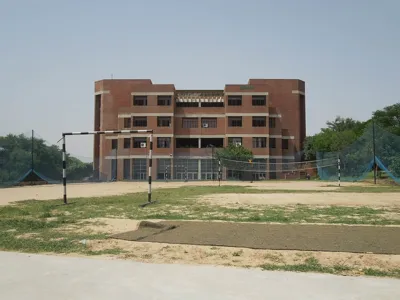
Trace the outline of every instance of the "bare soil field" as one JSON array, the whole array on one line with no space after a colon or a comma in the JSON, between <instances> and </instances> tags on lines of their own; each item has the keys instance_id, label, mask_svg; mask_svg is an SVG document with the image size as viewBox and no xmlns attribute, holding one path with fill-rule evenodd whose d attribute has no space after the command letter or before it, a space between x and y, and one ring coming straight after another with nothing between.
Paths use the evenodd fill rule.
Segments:
<instances>
[{"instance_id":1,"label":"bare soil field","mask_svg":"<svg viewBox=\"0 0 400 300\"><path fill-rule=\"evenodd\" d=\"M400 207L400 193L331 193L298 193L297 194L287 193L259 194L210 194L199 198L199 200L211 204L222 206L234 207L241 204L246 205L294 205L299 204L325 206L329 205L342 206L357 206L380 207Z\"/></svg>"},{"instance_id":2,"label":"bare soil field","mask_svg":"<svg viewBox=\"0 0 400 300\"><path fill-rule=\"evenodd\" d=\"M112 182L108 183L90 183L68 184L67 191L69 198L88 197L97 197L117 195L139 192L145 192L148 188L147 182ZM17 187L0 189L0 205L5 205L11 202L26 200L44 200L61 199L63 194L63 185L44 185L42 186L35 186ZM274 190L278 189L287 190L324 190L326 191L338 189L338 187L332 186L325 182L309 181L292 181L262 182L236 182L222 181L220 185L225 186L235 185L238 186L249 186L260 189L269 189ZM153 189L166 188L177 188L183 186L218 186L218 182L206 181L180 182L156 182L152 184ZM344 186L372 186L368 184L356 183L345 183Z\"/></svg>"}]
</instances>

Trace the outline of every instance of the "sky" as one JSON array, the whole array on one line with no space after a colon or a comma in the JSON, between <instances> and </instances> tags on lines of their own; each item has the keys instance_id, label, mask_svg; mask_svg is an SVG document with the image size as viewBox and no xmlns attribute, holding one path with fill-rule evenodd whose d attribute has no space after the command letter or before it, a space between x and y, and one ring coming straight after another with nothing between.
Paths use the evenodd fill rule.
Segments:
<instances>
[{"instance_id":1,"label":"sky","mask_svg":"<svg viewBox=\"0 0 400 300\"><path fill-rule=\"evenodd\" d=\"M94 105L94 81L112 78L149 78L155 83L173 83L177 89L223 89L225 84L246 84L249 78L289 78L305 80L306 84L307 135L315 134L329 121L338 115L366 121L374 111L399 102L400 68L400 1L396 0L274 0L247 1L227 0L168 0L137 1L133 0L96 1L58 0L0 0L0 135L11 133L26 133L32 131L51 144L57 143L64 131L87 131L93 129ZM81 158L93 156L92 137L68 137L67 151Z\"/></svg>"}]
</instances>

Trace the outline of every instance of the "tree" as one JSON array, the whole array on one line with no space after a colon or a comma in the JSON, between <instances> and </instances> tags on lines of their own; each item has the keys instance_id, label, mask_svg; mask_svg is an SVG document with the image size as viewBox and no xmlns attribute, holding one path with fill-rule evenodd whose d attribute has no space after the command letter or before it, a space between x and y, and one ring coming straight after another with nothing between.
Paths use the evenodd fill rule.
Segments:
<instances>
[{"instance_id":1,"label":"tree","mask_svg":"<svg viewBox=\"0 0 400 300\"><path fill-rule=\"evenodd\" d=\"M236 160L239 161L248 161L252 159L253 159L253 155L252 151L240 145L237 146L229 143L228 147L223 148L217 150L216 155L218 159Z\"/></svg>"},{"instance_id":2,"label":"tree","mask_svg":"<svg viewBox=\"0 0 400 300\"><path fill-rule=\"evenodd\" d=\"M0 184L12 183L18 180L32 168L32 142L31 138L23 135L18 135L9 134L9 135L0 137ZM44 139L34 138L33 143L33 166L34 170L43 176L56 181L60 180L62 176L62 163L61 165L62 153L58 146L54 145L47 146ZM92 175L92 164L83 162L67 154L67 172L72 180L79 180Z\"/></svg>"},{"instance_id":3,"label":"tree","mask_svg":"<svg viewBox=\"0 0 400 300\"><path fill-rule=\"evenodd\" d=\"M351 177L355 180L365 175L371 168L374 158L374 149L376 156L382 164L382 168L386 168L395 178L400 178L400 103L398 103L373 112L371 119L364 122L357 121L350 118L337 117L332 121L326 122L327 128L322 128L320 132L312 136L307 137L304 144L304 155L306 160L312 160L324 158L333 159L340 156L343 165L342 174L343 177ZM335 167L330 170L326 169L326 173L335 173Z\"/></svg>"},{"instance_id":4,"label":"tree","mask_svg":"<svg viewBox=\"0 0 400 300\"><path fill-rule=\"evenodd\" d=\"M335 132L353 131L359 133L360 133L364 130L365 126L365 122L362 122L355 120L351 118L343 118L339 116L337 116L334 121L330 121L326 122L327 128L328 129ZM322 133L323 132L327 129L322 129Z\"/></svg>"},{"instance_id":5,"label":"tree","mask_svg":"<svg viewBox=\"0 0 400 300\"><path fill-rule=\"evenodd\" d=\"M400 103L398 103L393 105L385 107L384 109L375 111L373 114L372 120L374 121L381 127L396 135L400 136Z\"/></svg>"}]
</instances>

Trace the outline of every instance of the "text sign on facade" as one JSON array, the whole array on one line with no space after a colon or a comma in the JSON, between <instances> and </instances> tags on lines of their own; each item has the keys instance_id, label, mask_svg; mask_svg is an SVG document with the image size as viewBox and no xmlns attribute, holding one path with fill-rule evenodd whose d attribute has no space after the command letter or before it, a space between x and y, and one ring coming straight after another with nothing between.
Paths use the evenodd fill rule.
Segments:
<instances>
[{"instance_id":1,"label":"text sign on facade","mask_svg":"<svg viewBox=\"0 0 400 300\"><path fill-rule=\"evenodd\" d=\"M240 86L240 90L250 90L254 89L254 87L250 85L243 85L245 86Z\"/></svg>"}]
</instances>

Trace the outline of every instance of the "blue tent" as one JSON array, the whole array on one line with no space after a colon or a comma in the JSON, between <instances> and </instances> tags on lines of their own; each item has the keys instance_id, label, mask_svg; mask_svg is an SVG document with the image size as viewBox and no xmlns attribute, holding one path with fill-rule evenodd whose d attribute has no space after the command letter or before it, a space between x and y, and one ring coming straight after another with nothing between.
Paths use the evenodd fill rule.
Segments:
<instances>
[{"instance_id":1,"label":"blue tent","mask_svg":"<svg viewBox=\"0 0 400 300\"><path fill-rule=\"evenodd\" d=\"M29 169L23 176L16 181L14 185L20 185L18 186L27 185L38 185L56 183L55 181L48 178L39 173L33 169Z\"/></svg>"}]
</instances>

